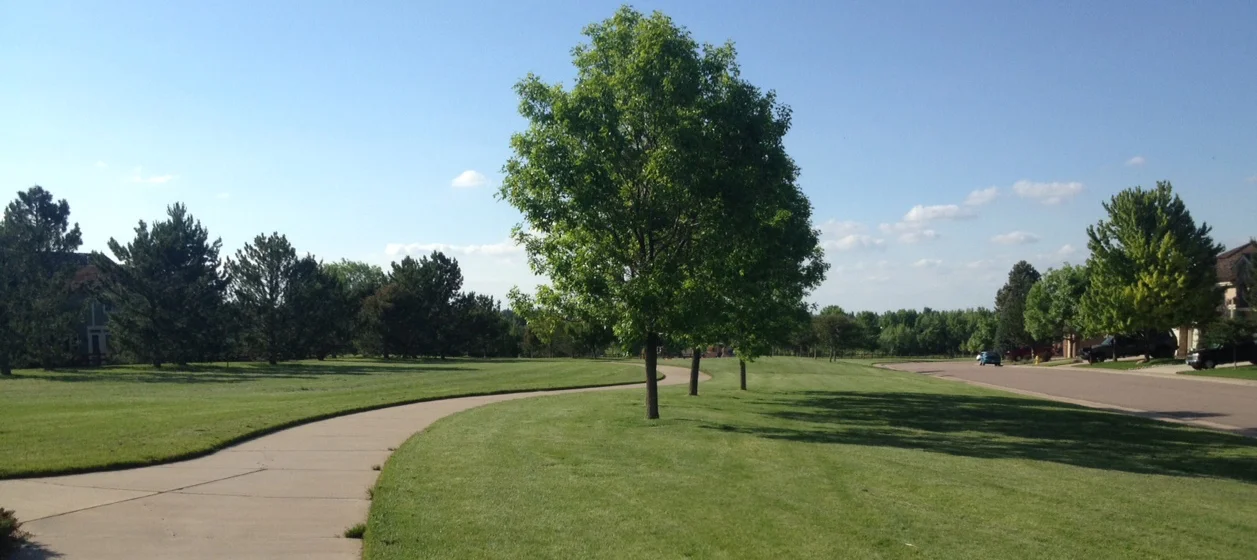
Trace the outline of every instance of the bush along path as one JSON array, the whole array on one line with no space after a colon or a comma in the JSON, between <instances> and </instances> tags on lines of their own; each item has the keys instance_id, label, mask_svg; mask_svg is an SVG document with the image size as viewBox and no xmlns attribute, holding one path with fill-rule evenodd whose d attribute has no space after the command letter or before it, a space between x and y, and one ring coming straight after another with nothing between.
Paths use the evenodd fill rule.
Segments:
<instances>
[{"instance_id":1,"label":"bush along path","mask_svg":"<svg viewBox=\"0 0 1257 560\"><path fill-rule=\"evenodd\" d=\"M465 397L431 401L338 417L280 431L194 460L135 469L54 477L0 481L0 504L16 511L33 541L17 553L16 558L113 559L177 558L192 559L229 558L359 559L362 541L345 537L346 530L366 520L372 489L381 467L399 445L440 418L481 405L524 398L580 392L640 388L642 384ZM685 384L689 373L685 368L661 367L662 385Z\"/></svg>"}]
</instances>

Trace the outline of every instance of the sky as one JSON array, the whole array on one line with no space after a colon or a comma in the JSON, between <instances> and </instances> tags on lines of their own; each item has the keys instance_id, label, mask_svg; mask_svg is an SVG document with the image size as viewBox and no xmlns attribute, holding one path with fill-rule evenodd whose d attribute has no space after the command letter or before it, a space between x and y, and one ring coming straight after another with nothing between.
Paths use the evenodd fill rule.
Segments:
<instances>
[{"instance_id":1,"label":"sky","mask_svg":"<svg viewBox=\"0 0 1257 560\"><path fill-rule=\"evenodd\" d=\"M169 204L183 201L230 255L259 233L283 232L298 250L331 262L343 258L383 264L440 249L460 260L469 290L496 295L546 282L530 273L523 251L507 239L521 214L495 197L512 134L526 128L512 86L531 71L549 82L573 83L570 49L583 41L582 27L613 15L617 2L116 2L0 0L0 191L16 192L37 184L68 200L88 250L107 251L108 239L130 240L138 220L158 221ZM1104 217L1101 203L1123 188L1171 180L1196 219L1212 225L1215 240L1231 247L1257 234L1257 1L1051 2L951 1L773 2L684 0L634 4L642 11L662 10L704 43L734 42L744 77L794 109L786 147L801 169L799 185L811 199L831 270L811 300L851 310L990 306L1012 263L1026 259L1040 269L1086 261L1086 227Z\"/></svg>"}]
</instances>

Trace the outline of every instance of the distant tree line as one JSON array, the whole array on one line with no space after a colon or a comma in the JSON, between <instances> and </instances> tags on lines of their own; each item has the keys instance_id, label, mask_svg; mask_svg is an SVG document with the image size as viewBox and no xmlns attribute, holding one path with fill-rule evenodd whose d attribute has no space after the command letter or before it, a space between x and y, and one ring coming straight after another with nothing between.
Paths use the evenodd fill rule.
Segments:
<instances>
[{"instance_id":1,"label":"distant tree line","mask_svg":"<svg viewBox=\"0 0 1257 560\"><path fill-rule=\"evenodd\" d=\"M805 356L835 358L854 355L907 356L953 356L979 351L994 345L998 320L991 310L983 308L943 311L926 308L920 311L909 309L879 313L870 311L848 312L837 306L828 306L811 316L810 322L805 322L797 326L787 345L776 347L779 352Z\"/></svg>"},{"instance_id":2,"label":"distant tree line","mask_svg":"<svg viewBox=\"0 0 1257 560\"><path fill-rule=\"evenodd\" d=\"M131 241L108 240L111 255L76 253L82 242L79 227L69 223L70 205L37 186L21 193L6 208L0 226L0 370L7 376L15 367L36 366L50 368L71 364L81 356L78 328L91 300L106 302L111 310L108 323L114 359L161 365L223 360L265 360L271 362L354 354L379 357L516 356L527 350L546 355L588 354L586 347L552 346L543 350L536 334L530 337L527 322L490 296L463 291L463 277L457 261L437 251L417 259L407 257L385 269L353 260L325 264L309 254L301 257L283 234L259 235L229 258L221 256L221 244L180 203L169 206L166 217L151 224L140 221Z\"/></svg>"}]
</instances>

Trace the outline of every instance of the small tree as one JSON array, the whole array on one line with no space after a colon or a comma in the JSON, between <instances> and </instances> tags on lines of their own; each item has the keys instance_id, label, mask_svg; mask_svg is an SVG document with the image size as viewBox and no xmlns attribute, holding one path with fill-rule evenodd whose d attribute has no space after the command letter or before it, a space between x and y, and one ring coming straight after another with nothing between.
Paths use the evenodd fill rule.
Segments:
<instances>
[{"instance_id":1,"label":"small tree","mask_svg":"<svg viewBox=\"0 0 1257 560\"><path fill-rule=\"evenodd\" d=\"M1176 327L1206 324L1215 318L1223 296L1217 284L1216 260L1223 248L1212 240L1208 224L1196 225L1185 205L1165 180L1148 190L1137 187L1120 192L1103 205L1108 217L1088 228L1090 256L1088 261L1089 285L1079 310L1085 330L1091 334L1143 334L1164 333Z\"/></svg>"},{"instance_id":2,"label":"small tree","mask_svg":"<svg viewBox=\"0 0 1257 560\"><path fill-rule=\"evenodd\" d=\"M853 347L860 337L858 332L859 326L840 308L836 306L830 306L823 309L812 321L816 338L821 346L827 349L830 363L835 360L840 349L844 347Z\"/></svg>"}]
</instances>

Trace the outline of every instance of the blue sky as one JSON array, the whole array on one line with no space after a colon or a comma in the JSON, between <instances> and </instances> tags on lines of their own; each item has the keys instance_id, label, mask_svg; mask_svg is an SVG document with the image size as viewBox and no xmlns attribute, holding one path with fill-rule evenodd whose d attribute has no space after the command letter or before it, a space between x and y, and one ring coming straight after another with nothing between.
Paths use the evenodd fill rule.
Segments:
<instances>
[{"instance_id":1,"label":"blue sky","mask_svg":"<svg viewBox=\"0 0 1257 560\"><path fill-rule=\"evenodd\" d=\"M512 285L535 285L520 251L505 241L519 214L494 198L510 135L524 127L511 86L530 71L551 82L572 80L569 49L580 42L582 25L611 16L615 2L344 3L294 2L69 2L12 0L0 4L0 186L12 193L38 183L69 201L88 250L104 250L108 238L129 239L137 219L159 219L168 203L182 201L232 253L259 232L285 232L299 250L330 260L349 258L381 263L442 247L462 262L467 288L502 296ZM1257 234L1257 3L1222 0L1206 2L1053 2L1032 6L1008 2L639 2L639 10L663 10L705 42L735 41L745 76L794 108L794 126L786 145L802 169L801 186L812 199L833 269L813 300L852 309L989 306L1013 262L1025 258L1041 268L1085 259L1085 227L1102 217L1101 202L1122 188L1171 179L1197 218L1213 225L1216 239L1230 246Z\"/></svg>"}]
</instances>

